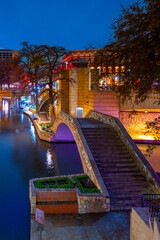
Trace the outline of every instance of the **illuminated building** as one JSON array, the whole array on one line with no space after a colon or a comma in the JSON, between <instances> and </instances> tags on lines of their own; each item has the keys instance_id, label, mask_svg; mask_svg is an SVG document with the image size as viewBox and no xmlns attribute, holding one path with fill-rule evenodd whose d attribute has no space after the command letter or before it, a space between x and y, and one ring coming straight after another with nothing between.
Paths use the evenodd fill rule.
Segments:
<instances>
[{"instance_id":1,"label":"illuminated building","mask_svg":"<svg viewBox=\"0 0 160 240\"><path fill-rule=\"evenodd\" d=\"M1 85L2 89L6 89L10 88L13 89L17 89L19 87L19 83L18 82L13 84L8 84L13 82L12 81L13 72L10 66L9 65L10 60L15 58L15 57L19 55L19 51L18 50L2 49L1 47L0 52L0 77Z\"/></svg>"},{"instance_id":2,"label":"illuminated building","mask_svg":"<svg viewBox=\"0 0 160 240\"><path fill-rule=\"evenodd\" d=\"M110 56L111 55L105 55L101 53L101 50L97 49L88 49L86 50L77 50L71 51L62 58L62 68L68 70L70 70L76 68L89 68L90 73L89 76L90 87L89 88L93 90L112 90L116 87L115 86L119 84L120 80L120 76L123 74L124 70L124 66L117 63L116 62L115 58Z\"/></svg>"}]
</instances>

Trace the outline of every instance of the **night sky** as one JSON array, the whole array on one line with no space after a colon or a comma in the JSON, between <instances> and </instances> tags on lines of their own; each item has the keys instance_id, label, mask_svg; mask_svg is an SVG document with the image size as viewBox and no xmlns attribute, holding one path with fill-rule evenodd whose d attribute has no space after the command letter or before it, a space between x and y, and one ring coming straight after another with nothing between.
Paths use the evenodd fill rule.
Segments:
<instances>
[{"instance_id":1,"label":"night sky","mask_svg":"<svg viewBox=\"0 0 160 240\"><path fill-rule=\"evenodd\" d=\"M0 48L19 49L21 48L21 42L26 41L35 44L47 44L51 46L63 46L68 50L83 49L88 48L89 43L96 48L100 48L104 46L110 38L112 32L111 25L120 13L120 4L126 5L134 2L134 0L67 0L69 1L61 0L62 1L54 0L30 0L26 1L22 0L7 0L5 1L1 1L0 10Z\"/></svg>"}]
</instances>

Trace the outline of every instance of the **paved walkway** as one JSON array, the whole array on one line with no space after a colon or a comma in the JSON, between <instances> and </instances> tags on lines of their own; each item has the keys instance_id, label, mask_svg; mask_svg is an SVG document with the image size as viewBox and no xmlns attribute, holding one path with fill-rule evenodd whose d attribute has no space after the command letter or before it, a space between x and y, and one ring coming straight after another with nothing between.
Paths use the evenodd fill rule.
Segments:
<instances>
[{"instance_id":1,"label":"paved walkway","mask_svg":"<svg viewBox=\"0 0 160 240\"><path fill-rule=\"evenodd\" d=\"M111 212L106 214L98 214L76 215L46 215L46 225L42 233L42 239L45 240L130 240L130 213L126 212ZM38 225L34 221L34 217L32 217L31 222L31 240L39 240L39 236Z\"/></svg>"}]
</instances>

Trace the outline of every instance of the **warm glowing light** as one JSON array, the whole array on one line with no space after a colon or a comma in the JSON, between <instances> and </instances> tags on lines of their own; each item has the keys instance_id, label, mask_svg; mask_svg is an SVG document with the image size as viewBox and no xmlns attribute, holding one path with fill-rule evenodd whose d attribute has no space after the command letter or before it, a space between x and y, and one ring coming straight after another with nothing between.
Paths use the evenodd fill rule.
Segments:
<instances>
[{"instance_id":1,"label":"warm glowing light","mask_svg":"<svg viewBox=\"0 0 160 240\"><path fill-rule=\"evenodd\" d=\"M111 73L112 73L112 67L108 67L108 72Z\"/></svg>"},{"instance_id":2,"label":"warm glowing light","mask_svg":"<svg viewBox=\"0 0 160 240\"><path fill-rule=\"evenodd\" d=\"M119 71L119 67L117 65L115 68L115 73L118 73Z\"/></svg>"},{"instance_id":3,"label":"warm glowing light","mask_svg":"<svg viewBox=\"0 0 160 240\"><path fill-rule=\"evenodd\" d=\"M124 72L125 71L125 67L123 66L121 66L121 72Z\"/></svg>"},{"instance_id":4,"label":"warm glowing light","mask_svg":"<svg viewBox=\"0 0 160 240\"><path fill-rule=\"evenodd\" d=\"M139 140L154 140L154 137L153 136L149 136L148 134L148 136L140 134L136 133L138 134L133 134L130 136L134 139Z\"/></svg>"}]
</instances>

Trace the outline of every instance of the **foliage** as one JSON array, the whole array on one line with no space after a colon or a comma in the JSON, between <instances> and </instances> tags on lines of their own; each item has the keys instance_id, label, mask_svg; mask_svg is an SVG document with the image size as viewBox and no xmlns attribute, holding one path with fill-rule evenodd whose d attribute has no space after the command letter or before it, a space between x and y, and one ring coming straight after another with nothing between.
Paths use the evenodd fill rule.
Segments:
<instances>
[{"instance_id":1,"label":"foliage","mask_svg":"<svg viewBox=\"0 0 160 240\"><path fill-rule=\"evenodd\" d=\"M43 131L53 133L52 129L51 129L53 126L53 124L49 123L44 124L46 123L42 123L40 124L39 124L41 128Z\"/></svg>"},{"instance_id":2,"label":"foliage","mask_svg":"<svg viewBox=\"0 0 160 240\"><path fill-rule=\"evenodd\" d=\"M54 122L55 118L55 112L53 106L54 101L57 97L59 94L59 92L55 92L53 89L53 83L57 81L58 80L66 80L66 78L61 78L60 75L63 71L61 68L62 61L61 63L62 58L67 52L65 48L56 46L41 45L40 47L43 58L45 62L45 76L48 80L42 85L44 86L48 85L49 87L49 89L44 90L43 93L42 93L43 95L44 91L48 91L50 107L51 118L51 122Z\"/></svg>"},{"instance_id":3,"label":"foliage","mask_svg":"<svg viewBox=\"0 0 160 240\"><path fill-rule=\"evenodd\" d=\"M72 181L67 177L61 177L52 179L47 179L35 180L34 182L35 188L57 188L59 189L64 188L69 189L74 188L74 185ZM90 178L86 175L79 175L81 176L76 176L72 177L76 183L79 189L82 193L100 193L99 189L95 188L84 188L82 184L80 183L79 179ZM60 183L64 181L68 182L66 184L62 184ZM44 182L47 185L43 185Z\"/></svg>"},{"instance_id":4,"label":"foliage","mask_svg":"<svg viewBox=\"0 0 160 240\"><path fill-rule=\"evenodd\" d=\"M35 187L38 188L60 188L58 189L64 188L69 189L74 188L73 182L67 177L61 177L52 179L47 179L35 180L34 183ZM66 184L57 184L62 181L66 181L68 183ZM42 185L42 183L49 183L46 185ZM50 184L53 183L55 184Z\"/></svg>"},{"instance_id":5,"label":"foliage","mask_svg":"<svg viewBox=\"0 0 160 240\"><path fill-rule=\"evenodd\" d=\"M148 145L148 147L146 151L146 156L149 155L147 156L151 156L153 152L153 151L156 147L156 145L160 140L160 117L155 118L153 121L147 121L146 124L146 129L147 129L145 133L147 136L148 132L150 135L151 133L154 139L153 143L152 145Z\"/></svg>"},{"instance_id":6,"label":"foliage","mask_svg":"<svg viewBox=\"0 0 160 240\"><path fill-rule=\"evenodd\" d=\"M97 188L84 188L80 181L78 180L81 179L85 179L90 178L86 175L79 175L81 176L76 176L72 177L76 183L78 187L82 194L83 193L100 193L100 190Z\"/></svg>"},{"instance_id":7,"label":"foliage","mask_svg":"<svg viewBox=\"0 0 160 240\"><path fill-rule=\"evenodd\" d=\"M55 92L53 88L53 83L58 80L62 81L63 80L69 80L65 74L61 67L62 61L61 63L62 58L67 52L65 48L56 46L40 45L29 44L27 41L22 43L23 46L18 57L14 61L14 66L20 65L22 70L18 73L20 74L24 73L24 77L21 81L22 86L23 84L23 89L27 89L31 91L35 92L36 96L35 103L36 101L36 110L38 111L39 104L38 99L45 91L48 92L50 106L53 108L53 104L60 92ZM38 87L40 81L43 87L48 86L50 87L43 90L39 97L38 92ZM54 122L55 114L54 109L51 109L51 121ZM42 102L46 99L42 99ZM61 78L60 76L61 73Z\"/></svg>"},{"instance_id":8,"label":"foliage","mask_svg":"<svg viewBox=\"0 0 160 240\"><path fill-rule=\"evenodd\" d=\"M112 42L104 47L103 51L103 55L109 57L107 58L112 58L112 61L121 66L125 66L125 70L123 74L120 75L123 84L119 86L118 90L125 99L131 97L133 92L136 94L136 101L143 101L148 95L151 91L159 94L160 90L160 24L160 20L159 16L160 10L160 0L144 0L141 2L138 1L130 6L125 7L127 8L122 7L121 14L115 21L113 24L114 33L114 37Z\"/></svg>"}]
</instances>

